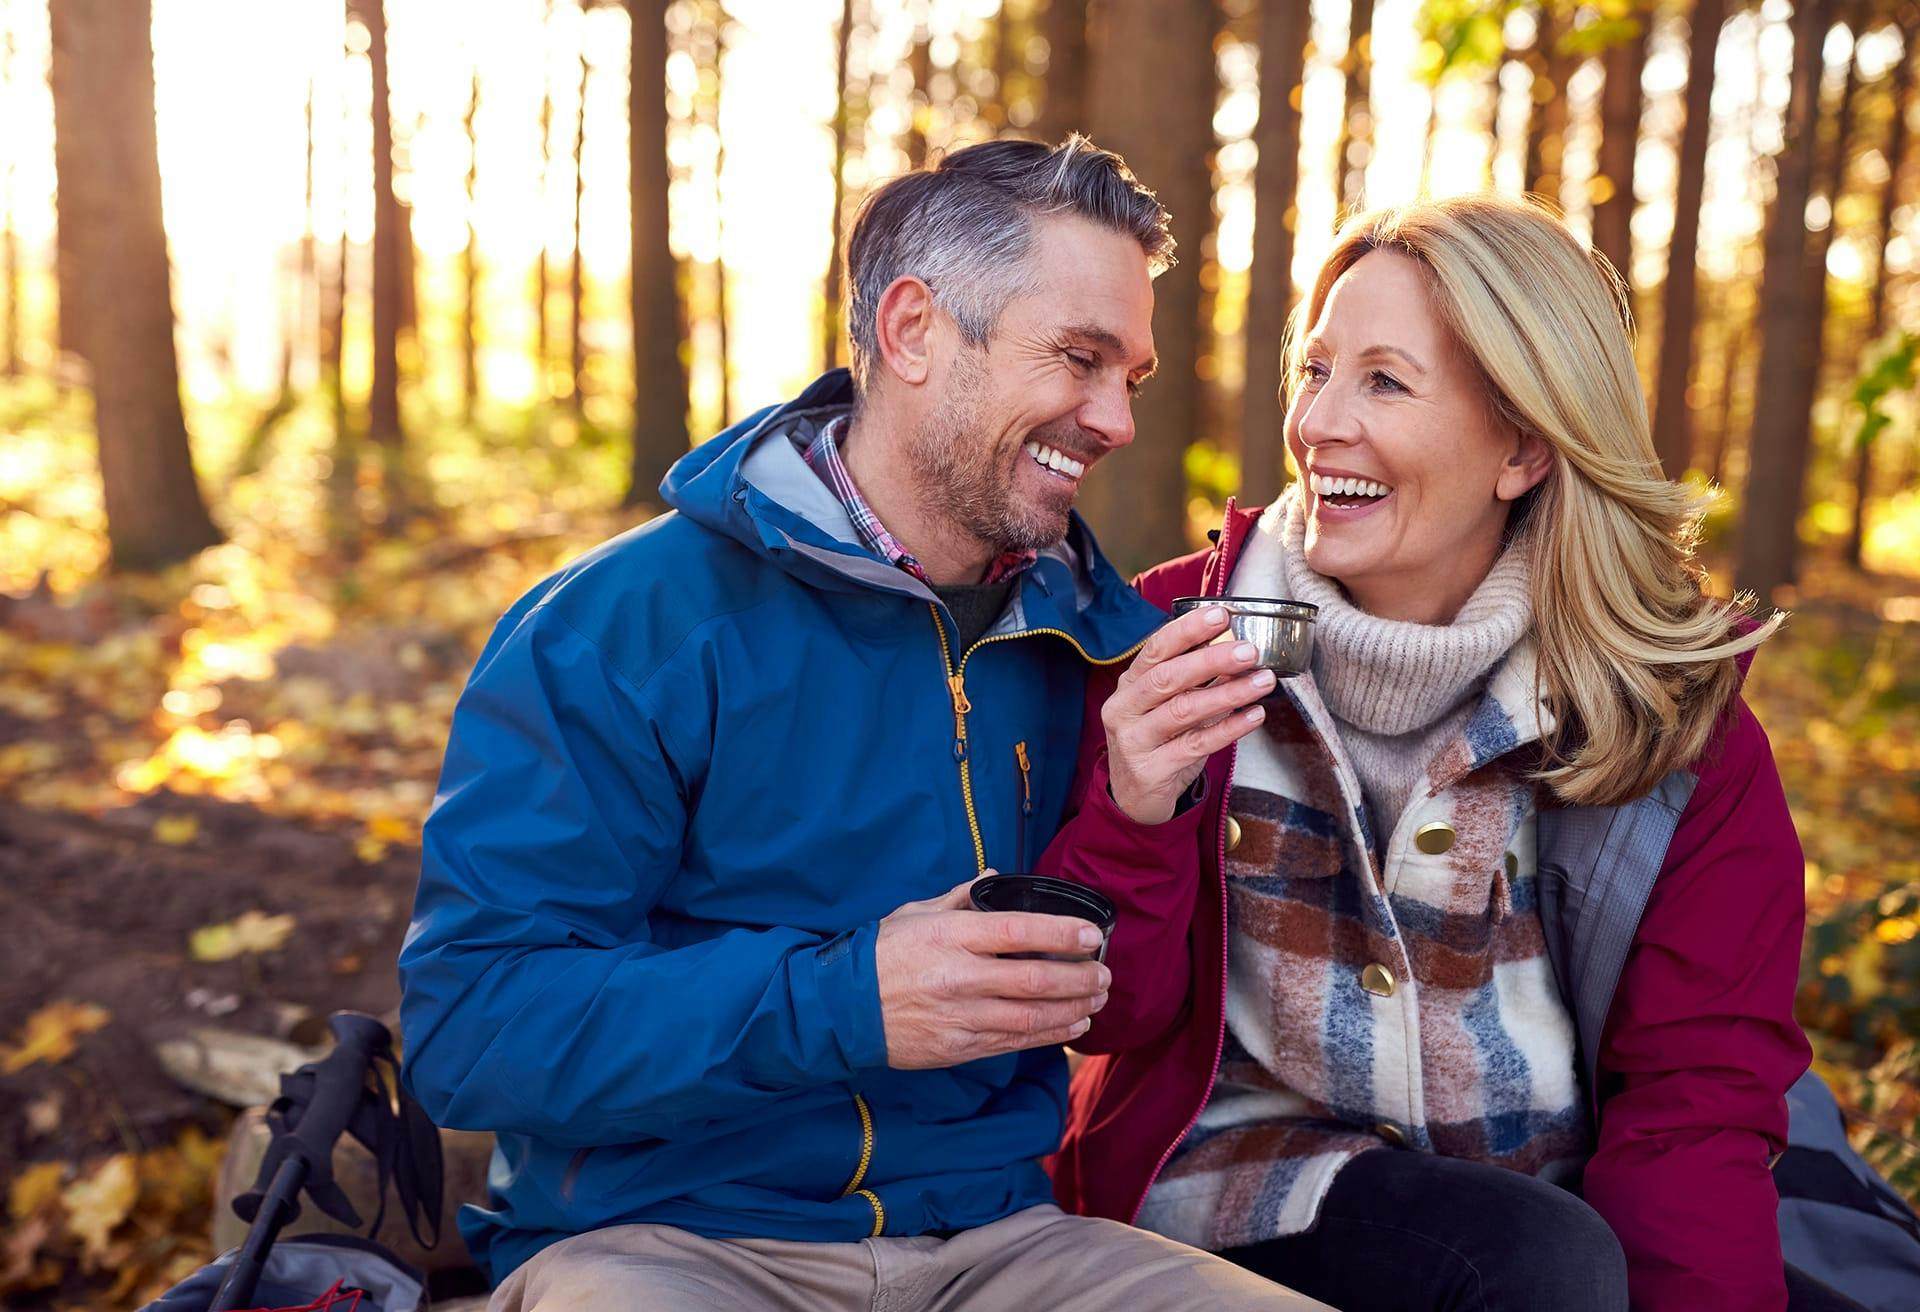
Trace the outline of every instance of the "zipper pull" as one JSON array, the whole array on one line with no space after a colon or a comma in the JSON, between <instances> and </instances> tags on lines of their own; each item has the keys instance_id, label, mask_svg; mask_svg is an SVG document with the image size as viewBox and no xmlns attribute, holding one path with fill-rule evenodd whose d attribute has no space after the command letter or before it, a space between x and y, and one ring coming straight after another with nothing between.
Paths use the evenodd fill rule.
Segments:
<instances>
[{"instance_id":1,"label":"zipper pull","mask_svg":"<svg viewBox=\"0 0 1920 1312\"><path fill-rule=\"evenodd\" d=\"M967 755L967 740L965 715L973 709L964 689L963 675L957 671L948 676L947 680L953 704L955 719L955 734L953 748L954 759L958 762L965 760Z\"/></svg>"},{"instance_id":2,"label":"zipper pull","mask_svg":"<svg viewBox=\"0 0 1920 1312\"><path fill-rule=\"evenodd\" d=\"M1022 805L1022 816L1030 816L1032 812L1032 803L1030 773L1031 765L1025 740L1015 744L1015 752L1020 772L1023 792Z\"/></svg>"}]
</instances>

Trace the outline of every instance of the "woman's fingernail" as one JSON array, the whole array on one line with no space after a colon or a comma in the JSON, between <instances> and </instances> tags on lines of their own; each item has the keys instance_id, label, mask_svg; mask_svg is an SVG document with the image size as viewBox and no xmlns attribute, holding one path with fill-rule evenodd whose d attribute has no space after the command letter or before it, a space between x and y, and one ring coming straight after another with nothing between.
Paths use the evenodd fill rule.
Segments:
<instances>
[{"instance_id":1,"label":"woman's fingernail","mask_svg":"<svg viewBox=\"0 0 1920 1312\"><path fill-rule=\"evenodd\" d=\"M1276 683L1277 677L1273 670L1266 669L1257 670L1253 677L1253 685L1257 688L1270 688Z\"/></svg>"},{"instance_id":2,"label":"woman's fingernail","mask_svg":"<svg viewBox=\"0 0 1920 1312\"><path fill-rule=\"evenodd\" d=\"M1234 655L1239 661L1246 662L1254 660L1258 654L1256 647L1251 643L1239 643L1234 650Z\"/></svg>"},{"instance_id":3,"label":"woman's fingernail","mask_svg":"<svg viewBox=\"0 0 1920 1312\"><path fill-rule=\"evenodd\" d=\"M1247 720L1251 723L1257 724L1265 718L1265 708L1260 706L1255 706L1244 712Z\"/></svg>"}]
</instances>

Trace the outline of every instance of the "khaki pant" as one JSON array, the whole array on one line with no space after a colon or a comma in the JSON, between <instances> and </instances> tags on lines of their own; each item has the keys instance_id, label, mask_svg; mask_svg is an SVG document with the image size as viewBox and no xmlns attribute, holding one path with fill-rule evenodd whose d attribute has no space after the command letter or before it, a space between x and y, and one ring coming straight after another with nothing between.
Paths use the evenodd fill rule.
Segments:
<instances>
[{"instance_id":1,"label":"khaki pant","mask_svg":"<svg viewBox=\"0 0 1920 1312\"><path fill-rule=\"evenodd\" d=\"M589 1232L548 1247L510 1276L495 1293L488 1312L740 1312L744 1309L789 1309L796 1312L1199 1312L1203 1309L1283 1309L1300 1312L1326 1307L1200 1251L1116 1222L1070 1215L1049 1203L952 1237L877 1238L850 1243L707 1239L667 1225L627 1225Z\"/></svg>"}]
</instances>

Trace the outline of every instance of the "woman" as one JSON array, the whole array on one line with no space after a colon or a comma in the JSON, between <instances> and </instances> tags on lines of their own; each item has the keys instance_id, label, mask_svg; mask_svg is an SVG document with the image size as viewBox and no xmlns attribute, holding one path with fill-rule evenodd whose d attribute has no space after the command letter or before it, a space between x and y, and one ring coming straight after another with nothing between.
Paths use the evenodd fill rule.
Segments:
<instances>
[{"instance_id":1,"label":"woman","mask_svg":"<svg viewBox=\"0 0 1920 1312\"><path fill-rule=\"evenodd\" d=\"M1076 813L1041 868L1100 887L1117 903L1110 1000L1085 1039L1055 1185L1063 1203L1210 1248L1340 1308L1621 1308L1722 1309L1788 1306L1769 1165L1786 1138L1785 1092L1809 1057L1790 1010L1803 923L1802 858L1764 735L1737 692L1747 660L1777 626L1707 597L1692 551L1698 500L1659 475L1635 369L1622 287L1550 214L1520 202L1474 196L1364 215L1346 225L1292 325L1286 442L1300 480L1263 512L1229 508L1212 550L1158 566L1138 586L1164 608L1178 595L1289 597L1318 605L1312 676L1275 685L1208 607L1169 623L1119 678L1091 691Z\"/></svg>"}]
</instances>

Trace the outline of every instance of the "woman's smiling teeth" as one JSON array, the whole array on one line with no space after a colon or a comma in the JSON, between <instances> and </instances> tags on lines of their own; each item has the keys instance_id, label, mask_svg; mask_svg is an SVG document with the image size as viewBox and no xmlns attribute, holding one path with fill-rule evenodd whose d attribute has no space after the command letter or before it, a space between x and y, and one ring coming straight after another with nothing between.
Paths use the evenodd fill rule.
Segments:
<instances>
[{"instance_id":1,"label":"woman's smiling teeth","mask_svg":"<svg viewBox=\"0 0 1920 1312\"><path fill-rule=\"evenodd\" d=\"M1031 440L1024 445L1024 449L1035 462L1061 476L1076 480L1084 473L1085 465L1058 450Z\"/></svg>"},{"instance_id":2,"label":"woman's smiling teeth","mask_svg":"<svg viewBox=\"0 0 1920 1312\"><path fill-rule=\"evenodd\" d=\"M1310 490L1318 497L1367 498L1379 498L1388 495L1392 490L1389 486L1368 480L1355 478L1331 478L1318 474L1310 474L1309 479Z\"/></svg>"}]
</instances>

